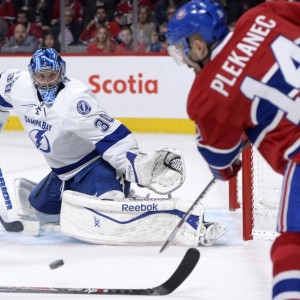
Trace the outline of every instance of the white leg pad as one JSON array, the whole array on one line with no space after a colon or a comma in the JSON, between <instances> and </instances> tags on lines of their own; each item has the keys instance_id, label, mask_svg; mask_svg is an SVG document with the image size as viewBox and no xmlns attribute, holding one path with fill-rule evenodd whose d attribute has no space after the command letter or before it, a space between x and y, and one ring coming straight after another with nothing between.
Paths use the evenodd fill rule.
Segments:
<instances>
[{"instance_id":1,"label":"white leg pad","mask_svg":"<svg viewBox=\"0 0 300 300\"><path fill-rule=\"evenodd\" d=\"M60 223L61 232L74 238L96 244L115 245L158 245L164 243L178 223L183 215L190 207L192 203L186 200L176 198L172 199L150 198L131 198L108 200L102 200L98 198L71 191L64 191L62 199L62 205ZM203 207L200 203L194 210L191 217L188 218L189 222L184 223L174 238L174 244L192 246L198 246L203 217Z\"/></svg>"}]
</instances>

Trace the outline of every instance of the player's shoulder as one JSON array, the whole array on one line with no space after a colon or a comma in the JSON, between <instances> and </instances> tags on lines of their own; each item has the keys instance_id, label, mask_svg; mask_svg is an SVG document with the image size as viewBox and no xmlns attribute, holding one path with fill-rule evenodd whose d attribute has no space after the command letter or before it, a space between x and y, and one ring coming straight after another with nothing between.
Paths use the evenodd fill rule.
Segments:
<instances>
[{"instance_id":1,"label":"player's shoulder","mask_svg":"<svg viewBox=\"0 0 300 300\"><path fill-rule=\"evenodd\" d=\"M92 92L89 87L80 81L72 78L68 78L64 83L65 87L58 93L57 99L55 102L55 107L59 107L59 109L63 114L68 115L76 116L78 112L83 115L88 114L93 108L98 106L98 101L95 96Z\"/></svg>"}]
</instances>

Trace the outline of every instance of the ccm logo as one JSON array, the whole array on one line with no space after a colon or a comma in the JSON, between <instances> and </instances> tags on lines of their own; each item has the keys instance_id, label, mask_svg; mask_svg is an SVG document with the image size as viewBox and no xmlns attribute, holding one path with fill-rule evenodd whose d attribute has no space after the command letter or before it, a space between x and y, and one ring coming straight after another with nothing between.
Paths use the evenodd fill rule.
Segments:
<instances>
[{"instance_id":1,"label":"ccm logo","mask_svg":"<svg viewBox=\"0 0 300 300\"><path fill-rule=\"evenodd\" d=\"M100 80L100 75L91 75L89 78L89 82L92 86L92 92L97 93L103 92L107 94L113 94L111 93L121 94L125 93L138 94L158 94L158 80L154 79L144 80L143 77L143 73L138 73L137 78L133 75L129 75L128 80L120 79L112 80L114 79L108 79Z\"/></svg>"}]
</instances>

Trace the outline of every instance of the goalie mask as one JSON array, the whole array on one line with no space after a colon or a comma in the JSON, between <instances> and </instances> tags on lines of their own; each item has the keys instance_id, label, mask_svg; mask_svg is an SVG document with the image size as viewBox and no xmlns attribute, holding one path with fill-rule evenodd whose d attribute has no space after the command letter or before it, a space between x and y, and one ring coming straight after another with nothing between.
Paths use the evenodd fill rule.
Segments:
<instances>
[{"instance_id":1,"label":"goalie mask","mask_svg":"<svg viewBox=\"0 0 300 300\"><path fill-rule=\"evenodd\" d=\"M34 53L29 65L28 64L29 71L32 77L35 86L39 92L41 96L44 103L48 105L52 105L54 103L57 93L59 85L64 81L65 77L65 62L54 49L50 48L43 48L38 50Z\"/></svg>"},{"instance_id":2,"label":"goalie mask","mask_svg":"<svg viewBox=\"0 0 300 300\"><path fill-rule=\"evenodd\" d=\"M188 38L195 34L199 34L204 41L208 45L208 49L210 49L212 44L223 37L229 32L229 28L227 24L227 16L223 8L217 3L211 0L194 0L187 3L178 9L167 25L167 30L166 34L167 40L170 45L168 52L177 63L186 63L185 58L189 56L190 49L189 45Z\"/></svg>"}]
</instances>

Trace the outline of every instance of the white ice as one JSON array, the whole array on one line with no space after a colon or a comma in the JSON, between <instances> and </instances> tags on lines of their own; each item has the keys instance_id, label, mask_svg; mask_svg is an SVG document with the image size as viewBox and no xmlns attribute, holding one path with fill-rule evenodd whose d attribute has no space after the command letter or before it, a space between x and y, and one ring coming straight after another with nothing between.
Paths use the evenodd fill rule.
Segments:
<instances>
[{"instance_id":1,"label":"white ice","mask_svg":"<svg viewBox=\"0 0 300 300\"><path fill-rule=\"evenodd\" d=\"M160 246L146 246L142 247L128 246L108 246L92 245L74 240L59 233L43 233L37 237L26 236L19 233L7 233L0 224L0 286L76 287L107 288L149 288L160 284L168 278L178 265L187 248L172 245L159 255ZM194 271L181 286L170 295L155 298L174 300L184 299L215 300L264 300L271 299L271 280L272 268L269 254L272 242L262 240L242 241L242 210L228 211L228 194L227 183L217 182L209 191L202 201L206 208L205 220L210 221L218 221L228 223L231 230L219 240L217 244L209 248L199 247L201 258ZM183 186L172 195L183 197L193 202L212 178L205 162L197 152L193 135L140 134L136 134L141 149L147 152L151 152L162 146L179 148L184 154L187 172L186 180ZM37 182L49 172L49 168L41 155L23 132L3 131L0 136L0 164L9 189L12 195L12 180L17 177L24 177ZM73 295L25 294L0 294L0 299L117 299L149 299L149 296ZM58 259L63 259L66 265L54 270L49 269L49 263ZM137 190L141 193L147 194L145 190Z\"/></svg>"}]
</instances>

